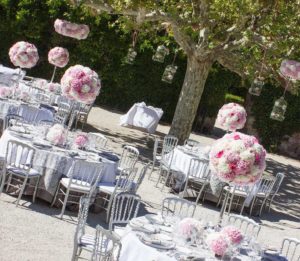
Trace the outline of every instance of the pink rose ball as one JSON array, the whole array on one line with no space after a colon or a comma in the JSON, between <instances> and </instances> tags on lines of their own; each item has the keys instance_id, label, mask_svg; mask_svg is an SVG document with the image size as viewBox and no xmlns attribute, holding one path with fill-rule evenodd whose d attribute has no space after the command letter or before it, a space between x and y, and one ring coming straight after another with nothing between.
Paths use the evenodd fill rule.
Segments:
<instances>
[{"instance_id":1,"label":"pink rose ball","mask_svg":"<svg viewBox=\"0 0 300 261\"><path fill-rule=\"evenodd\" d=\"M59 92L61 87L59 83L48 83L47 86L48 91L50 92L57 93Z\"/></svg>"},{"instance_id":2,"label":"pink rose ball","mask_svg":"<svg viewBox=\"0 0 300 261\"><path fill-rule=\"evenodd\" d=\"M296 80L300 80L300 63L296 61L290 60L283 60L281 64L280 69L281 74L285 76L286 77Z\"/></svg>"},{"instance_id":3,"label":"pink rose ball","mask_svg":"<svg viewBox=\"0 0 300 261\"><path fill-rule=\"evenodd\" d=\"M4 86L0 86L0 96L1 98L5 98L9 97L12 93L12 89L8 87Z\"/></svg>"},{"instance_id":4,"label":"pink rose ball","mask_svg":"<svg viewBox=\"0 0 300 261\"><path fill-rule=\"evenodd\" d=\"M245 109L241 105L234 103L229 103L222 106L218 113L216 123L223 129L231 131L234 131L238 129L242 129L244 126L246 122L247 114Z\"/></svg>"},{"instance_id":5,"label":"pink rose ball","mask_svg":"<svg viewBox=\"0 0 300 261\"><path fill-rule=\"evenodd\" d=\"M262 145L260 145L255 137L237 132L227 134L213 144L210 154L210 168L213 174L217 176L222 181L237 185L248 185L256 183L260 178L266 166L265 160L266 152Z\"/></svg>"},{"instance_id":6,"label":"pink rose ball","mask_svg":"<svg viewBox=\"0 0 300 261\"><path fill-rule=\"evenodd\" d=\"M84 39L86 39L90 31L88 26L83 24L79 24L71 23L71 22L59 19L56 19L54 25L55 31L60 34L65 36L74 38L79 40Z\"/></svg>"},{"instance_id":7,"label":"pink rose ball","mask_svg":"<svg viewBox=\"0 0 300 261\"><path fill-rule=\"evenodd\" d=\"M82 148L86 146L88 142L88 136L85 134L78 134L76 137L74 142L77 147L81 147Z\"/></svg>"},{"instance_id":8,"label":"pink rose ball","mask_svg":"<svg viewBox=\"0 0 300 261\"><path fill-rule=\"evenodd\" d=\"M221 231L222 234L230 239L230 242L233 244L240 244L242 242L243 238L243 236L240 230L233 226L226 226L228 227L224 227Z\"/></svg>"},{"instance_id":9,"label":"pink rose ball","mask_svg":"<svg viewBox=\"0 0 300 261\"><path fill-rule=\"evenodd\" d=\"M62 68L66 66L69 61L69 53L67 49L60 47L55 47L49 51L48 55L48 59L49 63L54 65L55 66Z\"/></svg>"},{"instance_id":10,"label":"pink rose ball","mask_svg":"<svg viewBox=\"0 0 300 261\"><path fill-rule=\"evenodd\" d=\"M179 222L177 230L179 234L180 235L187 239L190 238L193 234L194 233L202 233L204 228L203 224L199 221L195 219L191 218L184 218Z\"/></svg>"},{"instance_id":11,"label":"pink rose ball","mask_svg":"<svg viewBox=\"0 0 300 261\"><path fill-rule=\"evenodd\" d=\"M35 66L39 58L38 51L36 47L32 44L27 42L21 41L16 43L10 48L9 52L9 56L11 61L15 66L23 68L31 68Z\"/></svg>"},{"instance_id":12,"label":"pink rose ball","mask_svg":"<svg viewBox=\"0 0 300 261\"><path fill-rule=\"evenodd\" d=\"M69 97L77 101L82 103L89 104L93 103L100 91L101 85L100 80L97 73L87 67L80 65L76 65L67 69L64 74L61 80L61 84L62 92L64 96Z\"/></svg>"},{"instance_id":13,"label":"pink rose ball","mask_svg":"<svg viewBox=\"0 0 300 261\"><path fill-rule=\"evenodd\" d=\"M67 133L65 129L64 130L64 126L59 124L56 124L49 128L48 132L46 136L46 139L52 143L52 144L57 145L62 145L65 143L67 136L66 138Z\"/></svg>"},{"instance_id":14,"label":"pink rose ball","mask_svg":"<svg viewBox=\"0 0 300 261\"><path fill-rule=\"evenodd\" d=\"M212 233L210 234L209 234L206 241L208 246L213 253L219 256L223 256L226 252L229 246L228 241L221 233Z\"/></svg>"}]
</instances>

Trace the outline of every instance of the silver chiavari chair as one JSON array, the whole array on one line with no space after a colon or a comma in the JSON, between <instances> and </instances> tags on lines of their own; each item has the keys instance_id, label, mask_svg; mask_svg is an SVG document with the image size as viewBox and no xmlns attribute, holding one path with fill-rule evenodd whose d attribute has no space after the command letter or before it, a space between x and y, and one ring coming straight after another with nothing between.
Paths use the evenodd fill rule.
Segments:
<instances>
[{"instance_id":1,"label":"silver chiavari chair","mask_svg":"<svg viewBox=\"0 0 300 261\"><path fill-rule=\"evenodd\" d=\"M93 105L94 104L81 104L79 109L76 114L76 119L75 128L77 128L78 122L81 122L81 128L82 130L87 121L89 113Z\"/></svg>"},{"instance_id":2,"label":"silver chiavari chair","mask_svg":"<svg viewBox=\"0 0 300 261\"><path fill-rule=\"evenodd\" d=\"M51 206L53 206L56 201L58 194L62 195L64 198L63 202L59 197L58 200L62 205L62 210L60 216L61 220L64 214L67 203L72 203L79 204L76 201L68 200L69 196L72 192L84 194L91 198L94 194L96 187L101 179L103 175L103 165L101 162L97 163L93 163L82 160L78 160L73 162L72 166L69 171L68 177L63 177L59 183L57 187L55 195L52 202ZM74 195L72 195L72 198L77 197Z\"/></svg>"},{"instance_id":3,"label":"silver chiavari chair","mask_svg":"<svg viewBox=\"0 0 300 261\"><path fill-rule=\"evenodd\" d=\"M14 114L8 114L7 116L6 114L3 124L3 131L9 127L13 126L14 125L20 123L21 125L24 121L24 118L21 116Z\"/></svg>"},{"instance_id":4,"label":"silver chiavari chair","mask_svg":"<svg viewBox=\"0 0 300 261\"><path fill-rule=\"evenodd\" d=\"M52 102L50 102L52 98L50 94L47 94L43 92L38 92L35 97L36 99L39 103L49 104Z\"/></svg>"},{"instance_id":5,"label":"silver chiavari chair","mask_svg":"<svg viewBox=\"0 0 300 261\"><path fill-rule=\"evenodd\" d=\"M139 156L139 152L137 148L136 148L132 146L126 145L123 147L123 151L119 162L118 169L118 171L122 171L124 169L130 168L134 168Z\"/></svg>"},{"instance_id":6,"label":"silver chiavari chair","mask_svg":"<svg viewBox=\"0 0 300 261\"><path fill-rule=\"evenodd\" d=\"M24 192L26 186L32 186L31 184L26 182L32 179L36 179L35 186L34 184L33 203L35 200L38 188L41 175L39 172L32 168L33 161L35 153L36 152L34 147L28 145L18 141L9 140L7 144L6 157L6 170L2 178L2 182L0 190L0 195L5 185L6 176L8 176L6 191L8 191L10 187L14 187L20 190L18 196L16 203L17 207L21 198ZM21 188L13 183L11 183L14 181L21 183Z\"/></svg>"},{"instance_id":7,"label":"silver chiavari chair","mask_svg":"<svg viewBox=\"0 0 300 261\"><path fill-rule=\"evenodd\" d=\"M89 144L90 142L90 147L94 149L104 149L106 146L108 140L104 135L100 133L96 133L90 132L89 134L88 132Z\"/></svg>"},{"instance_id":8,"label":"silver chiavari chair","mask_svg":"<svg viewBox=\"0 0 300 261\"><path fill-rule=\"evenodd\" d=\"M273 201L276 196L277 195L282 183L285 176L285 174L283 173L277 173L275 182L267 200L268 206L268 211L270 211L271 207Z\"/></svg>"},{"instance_id":9,"label":"silver chiavari chair","mask_svg":"<svg viewBox=\"0 0 300 261\"><path fill-rule=\"evenodd\" d=\"M114 230L113 229L116 224L123 225L127 225L131 219L135 218L137 215L139 210L141 197L133 193L127 192L122 192L115 195L112 207L109 226L110 231Z\"/></svg>"},{"instance_id":10,"label":"silver chiavari chair","mask_svg":"<svg viewBox=\"0 0 300 261\"><path fill-rule=\"evenodd\" d=\"M299 240L295 238L284 238L282 242L280 253L283 255L290 261L299 261L300 259L300 240Z\"/></svg>"},{"instance_id":11,"label":"silver chiavari chair","mask_svg":"<svg viewBox=\"0 0 300 261\"><path fill-rule=\"evenodd\" d=\"M150 179L156 164L156 162L160 162L161 160L161 152L158 151L162 149L162 141L157 137L155 137L153 150L153 154L152 167L151 171L148 177L148 179Z\"/></svg>"},{"instance_id":12,"label":"silver chiavari chair","mask_svg":"<svg viewBox=\"0 0 300 261\"><path fill-rule=\"evenodd\" d=\"M181 219L184 218L189 217L193 217L196 208L196 204L187 200L181 198L175 197L167 197L163 200L162 205L161 213L163 218L165 218L171 216L175 216Z\"/></svg>"},{"instance_id":13,"label":"silver chiavari chair","mask_svg":"<svg viewBox=\"0 0 300 261\"><path fill-rule=\"evenodd\" d=\"M261 226L253 220L247 217L241 215L231 214L230 214L227 221L222 221L227 224L225 225L230 225L234 226L239 229L240 229L243 234L248 237L252 237L255 239L257 239L259 233L261 228Z\"/></svg>"}]
</instances>

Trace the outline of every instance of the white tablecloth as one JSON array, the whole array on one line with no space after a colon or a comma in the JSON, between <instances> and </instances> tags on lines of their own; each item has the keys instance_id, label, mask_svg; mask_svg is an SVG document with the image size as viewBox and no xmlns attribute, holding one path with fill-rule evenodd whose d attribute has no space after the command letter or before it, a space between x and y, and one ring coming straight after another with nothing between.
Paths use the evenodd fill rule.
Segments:
<instances>
[{"instance_id":1,"label":"white tablecloth","mask_svg":"<svg viewBox=\"0 0 300 261\"><path fill-rule=\"evenodd\" d=\"M151 106L148 106L143 102L140 103L135 103L126 114L120 117L120 125L123 126L132 126L144 129L149 133L154 133L156 130L158 123L161 118L163 114L163 110L159 108L155 108Z\"/></svg>"},{"instance_id":2,"label":"white tablecloth","mask_svg":"<svg viewBox=\"0 0 300 261\"><path fill-rule=\"evenodd\" d=\"M18 79L18 78L21 73L21 79L25 76L26 72L22 70L20 74L20 69L15 69L3 66L4 65L0 65L0 81L1 83L6 85L9 86L12 84L12 80L15 79L15 80Z\"/></svg>"},{"instance_id":3,"label":"white tablecloth","mask_svg":"<svg viewBox=\"0 0 300 261\"><path fill-rule=\"evenodd\" d=\"M63 175L67 176L69 170L71 166L74 159L69 156L64 149L55 151L51 150L36 149L36 152L33 161L33 168L39 171L42 175L40 186L43 188L45 193L40 192L38 196L48 201L51 201L54 194L59 181L62 176ZM116 177L117 163L106 159L102 157L102 161L104 165L103 176L100 182L107 183L115 183ZM0 157L5 157L7 144L9 140L16 140L32 145L32 140L27 139L19 137L14 136L11 131L5 130L3 134L0 139ZM86 173L82 173L83 175Z\"/></svg>"}]
</instances>

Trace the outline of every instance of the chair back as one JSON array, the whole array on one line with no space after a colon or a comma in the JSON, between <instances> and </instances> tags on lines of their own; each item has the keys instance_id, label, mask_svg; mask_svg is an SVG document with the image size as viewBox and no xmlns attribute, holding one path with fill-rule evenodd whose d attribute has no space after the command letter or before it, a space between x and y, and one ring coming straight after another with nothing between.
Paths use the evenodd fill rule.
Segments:
<instances>
[{"instance_id":1,"label":"chair back","mask_svg":"<svg viewBox=\"0 0 300 261\"><path fill-rule=\"evenodd\" d=\"M180 218L180 219L188 217L193 217L196 207L195 203L181 198L175 197L167 197L163 200L162 205L161 213L163 218L170 217L174 216Z\"/></svg>"},{"instance_id":2,"label":"chair back","mask_svg":"<svg viewBox=\"0 0 300 261\"><path fill-rule=\"evenodd\" d=\"M109 227L110 231L112 231L115 224L128 224L131 219L136 217L138 213L141 197L133 193L127 192L122 192L117 194L116 194L114 198L112 208Z\"/></svg>"},{"instance_id":3,"label":"chair back","mask_svg":"<svg viewBox=\"0 0 300 261\"><path fill-rule=\"evenodd\" d=\"M267 178L262 178L259 183L257 191L257 193L265 194L267 197L271 192L275 183L275 179L276 180L274 177L269 177Z\"/></svg>"},{"instance_id":4,"label":"chair back","mask_svg":"<svg viewBox=\"0 0 300 261\"><path fill-rule=\"evenodd\" d=\"M119 260L121 248L122 247L119 236L112 232L104 229L104 228L99 225L97 225L96 230L95 242L93 248L91 260L94 261L104 261L115 260Z\"/></svg>"},{"instance_id":5,"label":"chair back","mask_svg":"<svg viewBox=\"0 0 300 261\"><path fill-rule=\"evenodd\" d=\"M28 172L32 166L33 159L35 154L35 148L31 146L21 142L13 140L9 140L7 144L6 153L6 162L7 166L14 167L22 170Z\"/></svg>"},{"instance_id":6,"label":"chair back","mask_svg":"<svg viewBox=\"0 0 300 261\"><path fill-rule=\"evenodd\" d=\"M50 104L51 100L51 95L41 92L37 92L35 97L38 102L41 103Z\"/></svg>"},{"instance_id":7,"label":"chair back","mask_svg":"<svg viewBox=\"0 0 300 261\"><path fill-rule=\"evenodd\" d=\"M137 179L136 179L134 191L136 192L143 181L149 168L150 164L149 162L147 165L143 166L140 172L137 176Z\"/></svg>"},{"instance_id":8,"label":"chair back","mask_svg":"<svg viewBox=\"0 0 300 261\"><path fill-rule=\"evenodd\" d=\"M115 189L115 193L120 192L131 192L136 191L135 187L136 187L135 179L136 179L138 169L136 168L126 168L128 169L123 169L120 174L120 176L117 181L116 184Z\"/></svg>"},{"instance_id":9,"label":"chair back","mask_svg":"<svg viewBox=\"0 0 300 261\"><path fill-rule=\"evenodd\" d=\"M167 135L164 137L163 144L162 154L165 154L170 152L174 150L173 149L177 146L178 140L175 136L169 135Z\"/></svg>"},{"instance_id":10,"label":"chair back","mask_svg":"<svg viewBox=\"0 0 300 261\"><path fill-rule=\"evenodd\" d=\"M285 176L285 174L283 173L277 173L276 176L274 184L272 188L272 194L276 195L282 183Z\"/></svg>"},{"instance_id":11,"label":"chair back","mask_svg":"<svg viewBox=\"0 0 300 261\"><path fill-rule=\"evenodd\" d=\"M99 162L90 162L83 160L78 160L74 161L67 175L70 179L68 186L68 188L72 185L86 188L89 192L89 197L91 197L98 183L101 179L103 175L103 163Z\"/></svg>"},{"instance_id":12,"label":"chair back","mask_svg":"<svg viewBox=\"0 0 300 261\"><path fill-rule=\"evenodd\" d=\"M139 156L139 152L138 149L132 146L125 145L123 149L123 150L120 161L119 162L119 166L121 169L128 168L134 168L135 165L137 161Z\"/></svg>"},{"instance_id":13,"label":"chair back","mask_svg":"<svg viewBox=\"0 0 300 261\"><path fill-rule=\"evenodd\" d=\"M24 120L25 121L29 123L34 123L36 119L37 115L39 111L39 109L33 106L26 105L22 105L19 107L18 114L18 115L22 116Z\"/></svg>"},{"instance_id":14,"label":"chair back","mask_svg":"<svg viewBox=\"0 0 300 261\"><path fill-rule=\"evenodd\" d=\"M190 161L188 176L188 178L198 179L203 180L209 180L210 176L209 160L196 158L192 158Z\"/></svg>"},{"instance_id":15,"label":"chair back","mask_svg":"<svg viewBox=\"0 0 300 261\"><path fill-rule=\"evenodd\" d=\"M156 156L160 153L158 153L158 149L160 148L160 144L162 141L157 137L155 137L153 151L153 160L156 160Z\"/></svg>"},{"instance_id":16,"label":"chair back","mask_svg":"<svg viewBox=\"0 0 300 261\"><path fill-rule=\"evenodd\" d=\"M245 236L252 237L255 239L257 239L259 233L261 228L261 226L253 220L247 217L241 215L231 214L230 214L227 221L227 225L231 225L241 230L241 231Z\"/></svg>"},{"instance_id":17,"label":"chair back","mask_svg":"<svg viewBox=\"0 0 300 261\"><path fill-rule=\"evenodd\" d=\"M89 134L88 132L89 144L90 142L90 147L96 149L101 149L105 148L108 140L107 139L103 134L99 133L94 133L90 132Z\"/></svg>"},{"instance_id":18,"label":"chair back","mask_svg":"<svg viewBox=\"0 0 300 261\"><path fill-rule=\"evenodd\" d=\"M280 251L282 255L284 255L288 260L293 261L299 261L300 259L300 240L299 240L295 238L284 238L282 242L281 249Z\"/></svg>"},{"instance_id":19,"label":"chair back","mask_svg":"<svg viewBox=\"0 0 300 261\"><path fill-rule=\"evenodd\" d=\"M24 118L22 116L15 114L7 114L5 117L3 125L3 131L8 128L8 127L13 126L13 121L15 125L17 123L22 123L24 122Z\"/></svg>"}]
</instances>

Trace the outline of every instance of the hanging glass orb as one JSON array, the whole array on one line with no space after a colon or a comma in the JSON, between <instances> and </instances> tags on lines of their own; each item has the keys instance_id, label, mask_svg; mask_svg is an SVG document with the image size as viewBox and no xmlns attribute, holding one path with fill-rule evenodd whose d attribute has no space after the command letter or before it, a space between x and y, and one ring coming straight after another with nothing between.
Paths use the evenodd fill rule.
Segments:
<instances>
[{"instance_id":1,"label":"hanging glass orb","mask_svg":"<svg viewBox=\"0 0 300 261\"><path fill-rule=\"evenodd\" d=\"M169 54L169 49L167 48L163 45L159 45L157 48L156 53L152 56L152 60L155 61L162 63L164 62L165 56Z\"/></svg>"},{"instance_id":2,"label":"hanging glass orb","mask_svg":"<svg viewBox=\"0 0 300 261\"><path fill-rule=\"evenodd\" d=\"M162 77L162 81L166 82L171 84L173 80L175 74L177 70L178 66L172 65L168 65L165 69L165 70Z\"/></svg>"},{"instance_id":3,"label":"hanging glass orb","mask_svg":"<svg viewBox=\"0 0 300 261\"><path fill-rule=\"evenodd\" d=\"M262 89L264 85L264 82L262 78L255 78L251 86L248 91L251 95L260 96Z\"/></svg>"},{"instance_id":4,"label":"hanging glass orb","mask_svg":"<svg viewBox=\"0 0 300 261\"><path fill-rule=\"evenodd\" d=\"M287 107L287 103L284 98L283 96L276 100L271 113L270 118L274 120L281 121L283 121L285 118L285 114Z\"/></svg>"},{"instance_id":5,"label":"hanging glass orb","mask_svg":"<svg viewBox=\"0 0 300 261\"><path fill-rule=\"evenodd\" d=\"M125 63L129 64L133 64L135 59L137 55L137 53L134 48L130 47L128 50L127 56L125 58Z\"/></svg>"}]
</instances>

